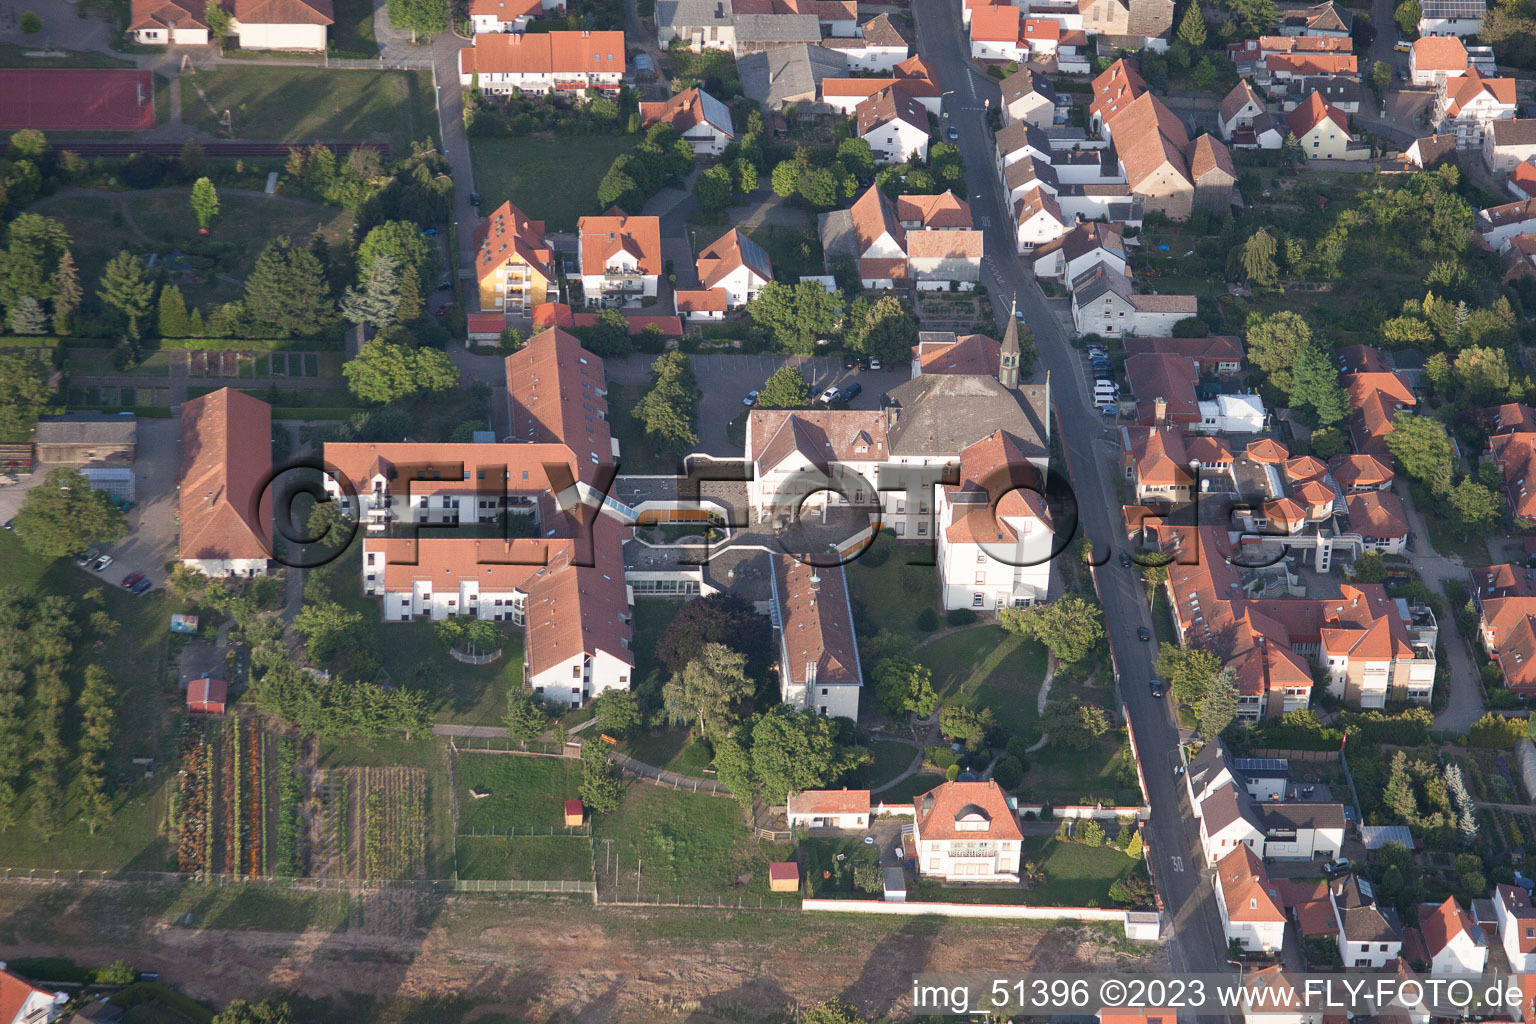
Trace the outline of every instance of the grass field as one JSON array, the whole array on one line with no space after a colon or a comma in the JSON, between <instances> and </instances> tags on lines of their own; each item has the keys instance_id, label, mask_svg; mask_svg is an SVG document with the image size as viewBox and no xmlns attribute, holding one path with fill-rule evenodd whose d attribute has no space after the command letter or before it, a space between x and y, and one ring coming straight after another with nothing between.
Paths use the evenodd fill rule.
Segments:
<instances>
[{"instance_id":1,"label":"grass field","mask_svg":"<svg viewBox=\"0 0 1536 1024\"><path fill-rule=\"evenodd\" d=\"M1046 669L1046 650L1039 643L1016 636L996 625L962 631L936 640L918 652L917 659L932 671L935 690L944 702L991 709L999 725L1011 735L1022 737L1032 744L1040 736L1036 700Z\"/></svg>"},{"instance_id":2,"label":"grass field","mask_svg":"<svg viewBox=\"0 0 1536 1024\"><path fill-rule=\"evenodd\" d=\"M372 58L378 51L374 28L374 8L370 0L334 0L334 21L329 29L328 38L330 48L336 52L358 54Z\"/></svg>"},{"instance_id":3,"label":"grass field","mask_svg":"<svg viewBox=\"0 0 1536 1024\"><path fill-rule=\"evenodd\" d=\"M174 762L174 736L169 732L167 712L176 704L177 691L166 687L169 606L162 589L136 597L75 566L70 560L45 558L26 549L12 533L0 531L0 564L6 567L5 584L29 593L62 595L82 606L86 592L100 588L101 607L120 627L97 651L93 639L77 640L67 677L73 695L78 695L84 666L93 662L105 666L118 693L117 713L118 741L107 762L107 777L123 781L113 794L114 816L93 835L79 818L73 759L65 768L65 825L61 834L47 841L30 826L30 790L22 789L18 802L18 824L0 833L0 865L22 868L77 868L162 870L166 865L167 845L157 826L163 816L165 775L146 781L143 769L130 763L134 756L152 757L166 765ZM77 753L70 733L65 735L71 754ZM82 627L83 636L89 637L89 627Z\"/></svg>"},{"instance_id":4,"label":"grass field","mask_svg":"<svg viewBox=\"0 0 1536 1024\"><path fill-rule=\"evenodd\" d=\"M582 769L579 761L572 759L495 754L457 754L454 765L454 779L459 811L459 831L461 835L488 831L563 830L563 801L578 798ZM473 788L490 794L478 799L470 794Z\"/></svg>"},{"instance_id":5,"label":"grass field","mask_svg":"<svg viewBox=\"0 0 1536 1024\"><path fill-rule=\"evenodd\" d=\"M609 424L614 438L619 442L624 473L644 475L669 475L679 472L680 458L675 454L653 450L641 426L631 414L644 395L645 387L634 384L610 382L608 399L611 412Z\"/></svg>"},{"instance_id":6,"label":"grass field","mask_svg":"<svg viewBox=\"0 0 1536 1024\"><path fill-rule=\"evenodd\" d=\"M601 214L596 195L598 185L615 157L634 148L642 137L626 135L597 135L589 136L529 136L505 139L471 138L475 180L484 198L483 209L491 210L509 199L533 219L545 220L549 231L573 231L579 216ZM627 452L627 472L645 472L634 467Z\"/></svg>"},{"instance_id":7,"label":"grass field","mask_svg":"<svg viewBox=\"0 0 1536 1024\"><path fill-rule=\"evenodd\" d=\"M647 598L634 603L632 624L633 640L631 646L636 662L634 678L635 688L641 695L642 703L649 699L659 704L661 687L665 684L664 669L655 657L654 650L662 635L678 613L684 602L679 599L661 599Z\"/></svg>"},{"instance_id":8,"label":"grass field","mask_svg":"<svg viewBox=\"0 0 1536 1024\"><path fill-rule=\"evenodd\" d=\"M889 781L908 768L919 752L910 745L887 740L881 740L871 743L870 748L875 760L868 772L869 784L875 786Z\"/></svg>"},{"instance_id":9,"label":"grass field","mask_svg":"<svg viewBox=\"0 0 1536 1024\"><path fill-rule=\"evenodd\" d=\"M1112 883L1136 869L1138 861L1111 847L1093 847L1072 843L1062 843L1050 837L1025 837L1020 863L1033 861L1045 872L1045 883L1035 888L1016 886L945 886L934 880L921 878L909 884L909 901L928 900L940 902L1078 907L1090 906L1113 907L1107 891Z\"/></svg>"},{"instance_id":10,"label":"grass field","mask_svg":"<svg viewBox=\"0 0 1536 1024\"><path fill-rule=\"evenodd\" d=\"M691 741L688 728L670 727L635 737L624 742L620 749L638 761L695 778L711 778L704 770L712 763L713 754L706 742Z\"/></svg>"},{"instance_id":11,"label":"grass field","mask_svg":"<svg viewBox=\"0 0 1536 1024\"><path fill-rule=\"evenodd\" d=\"M917 795L927 792L940 785L945 781L944 774L930 771L919 773L908 778L899 784L873 797L876 802L895 803L911 802Z\"/></svg>"},{"instance_id":12,"label":"grass field","mask_svg":"<svg viewBox=\"0 0 1536 1024\"><path fill-rule=\"evenodd\" d=\"M879 855L875 846L867 845L857 838L812 837L801 840L798 851L803 861L803 888L809 898L847 898L880 899L882 892L869 893L859 889L854 883L854 867L862 865L878 865Z\"/></svg>"},{"instance_id":13,"label":"grass field","mask_svg":"<svg viewBox=\"0 0 1536 1024\"><path fill-rule=\"evenodd\" d=\"M885 564L873 568L860 559L846 566L846 576L860 634L872 629L886 629L908 636L914 643L929 634L917 625L918 618L925 609L933 609L940 622L933 565L909 564L908 559L932 558L932 551L928 547L897 545Z\"/></svg>"},{"instance_id":14,"label":"grass field","mask_svg":"<svg viewBox=\"0 0 1536 1024\"><path fill-rule=\"evenodd\" d=\"M734 800L682 792L640 782L629 782L618 810L595 818L594 831L602 891L633 899L637 891L641 899L730 900L770 900L798 898L790 894L769 894L767 872L769 861L791 859L789 848L761 843L750 834L740 805ZM611 839L614 863L604 875L604 839Z\"/></svg>"},{"instance_id":15,"label":"grass field","mask_svg":"<svg viewBox=\"0 0 1536 1024\"><path fill-rule=\"evenodd\" d=\"M70 233L83 280L95 280L111 257L124 248L137 253L178 248L214 261L211 270L180 273L175 278L189 306L202 306L206 314L210 305L242 296L244 281L268 240L283 235L305 242L319 229L331 245L341 245L352 223L352 213L338 209L268 201L253 196L225 195L220 196L221 214L206 236L197 235L197 224L188 206L189 188L185 192L140 194L126 193L116 196L73 196L38 204L34 211L59 220Z\"/></svg>"},{"instance_id":16,"label":"grass field","mask_svg":"<svg viewBox=\"0 0 1536 1024\"><path fill-rule=\"evenodd\" d=\"M1092 804L1100 801L1117 805L1135 805L1140 803L1140 793L1133 775L1123 780L1120 772L1125 765L1123 734L1113 730L1098 740L1096 746L1086 751L1077 751L1052 743L1029 755L1029 765L1025 780L1018 791L1031 799L1057 804Z\"/></svg>"},{"instance_id":17,"label":"grass field","mask_svg":"<svg viewBox=\"0 0 1536 1024\"><path fill-rule=\"evenodd\" d=\"M272 141L353 141L388 140L395 159L409 156L411 141L439 137L430 72L414 70L351 70L272 66L238 67L226 65L181 78L184 123L219 136L221 114L230 110L236 139Z\"/></svg>"},{"instance_id":18,"label":"grass field","mask_svg":"<svg viewBox=\"0 0 1536 1024\"><path fill-rule=\"evenodd\" d=\"M12 43L0 43L0 68L74 68L107 69L129 68L137 66L133 60L92 51L60 51L62 56L43 58L23 56L26 52L41 49L37 46L23 46ZM53 24L52 29L60 30L56 38L67 38L64 34L66 30L62 24ZM45 23L45 32L51 27ZM107 133L94 133L99 136Z\"/></svg>"},{"instance_id":19,"label":"grass field","mask_svg":"<svg viewBox=\"0 0 1536 1024\"><path fill-rule=\"evenodd\" d=\"M592 881L591 847L589 838L566 836L534 837L461 837L457 839L458 877L462 880L499 880L504 879L537 880Z\"/></svg>"}]
</instances>

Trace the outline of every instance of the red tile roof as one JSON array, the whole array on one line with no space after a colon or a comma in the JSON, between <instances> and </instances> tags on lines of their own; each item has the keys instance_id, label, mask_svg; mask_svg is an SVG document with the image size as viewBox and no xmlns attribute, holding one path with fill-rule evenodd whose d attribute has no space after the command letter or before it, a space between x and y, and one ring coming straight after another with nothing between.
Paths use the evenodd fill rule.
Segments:
<instances>
[{"instance_id":1,"label":"red tile roof","mask_svg":"<svg viewBox=\"0 0 1536 1024\"><path fill-rule=\"evenodd\" d=\"M461 73L539 74L622 74L626 71L624 35L622 31L558 31L547 33L493 33L477 35L474 46L460 50Z\"/></svg>"},{"instance_id":2,"label":"red tile roof","mask_svg":"<svg viewBox=\"0 0 1536 1024\"><path fill-rule=\"evenodd\" d=\"M476 250L475 263L477 276L482 282L509 262L526 266L548 283L554 281L553 252L544 237L545 222L533 220L508 201L504 203L476 226L473 235L473 244Z\"/></svg>"},{"instance_id":3,"label":"red tile roof","mask_svg":"<svg viewBox=\"0 0 1536 1024\"><path fill-rule=\"evenodd\" d=\"M1327 473L1327 467L1321 460L1309 455L1289 459L1285 464L1285 472L1287 479L1293 482L1319 479Z\"/></svg>"},{"instance_id":4,"label":"red tile roof","mask_svg":"<svg viewBox=\"0 0 1536 1024\"><path fill-rule=\"evenodd\" d=\"M990 841L1022 841L1022 835L1013 811L1008 804L1003 790L993 781L979 782L948 781L916 798L914 804L919 841L985 838ZM956 821L978 815L991 823L985 831L956 829Z\"/></svg>"},{"instance_id":5,"label":"red tile roof","mask_svg":"<svg viewBox=\"0 0 1536 1024\"><path fill-rule=\"evenodd\" d=\"M896 198L897 219L904 223L918 221L924 229L968 229L973 227L971 208L969 203L956 197L952 190L935 195L903 195Z\"/></svg>"},{"instance_id":6,"label":"red tile roof","mask_svg":"<svg viewBox=\"0 0 1536 1024\"><path fill-rule=\"evenodd\" d=\"M1536 432L1518 431L1489 437L1489 452L1502 473L1507 497L1514 515L1523 520L1536 519Z\"/></svg>"},{"instance_id":7,"label":"red tile roof","mask_svg":"<svg viewBox=\"0 0 1536 1024\"><path fill-rule=\"evenodd\" d=\"M1468 54L1465 46L1457 36L1429 36L1416 39L1411 46L1411 61L1415 71L1465 71L1468 67Z\"/></svg>"},{"instance_id":8,"label":"red tile roof","mask_svg":"<svg viewBox=\"0 0 1536 1024\"><path fill-rule=\"evenodd\" d=\"M181 413L180 528L179 559L222 560L263 559L270 557L271 495L264 486L271 467L271 409L265 402L225 387L210 394L185 402Z\"/></svg>"},{"instance_id":9,"label":"red tile roof","mask_svg":"<svg viewBox=\"0 0 1536 1024\"><path fill-rule=\"evenodd\" d=\"M1286 919L1273 891L1261 860L1245 845L1241 845L1217 862L1216 871L1222 897L1226 907L1228 920L1247 923L1284 923Z\"/></svg>"},{"instance_id":10,"label":"red tile roof","mask_svg":"<svg viewBox=\"0 0 1536 1024\"><path fill-rule=\"evenodd\" d=\"M1269 438L1261 438L1253 442L1249 442L1245 449L1247 456L1255 462L1261 464L1277 465L1285 461L1289 455L1288 451L1283 445Z\"/></svg>"},{"instance_id":11,"label":"red tile roof","mask_svg":"<svg viewBox=\"0 0 1536 1024\"><path fill-rule=\"evenodd\" d=\"M579 478L591 479L599 465L612 463L611 434L607 419L606 388L603 360L583 348L573 335L553 327L531 338L523 349L504 360L511 416L511 438L520 442L536 442L567 445L574 454Z\"/></svg>"},{"instance_id":12,"label":"red tile roof","mask_svg":"<svg viewBox=\"0 0 1536 1024\"><path fill-rule=\"evenodd\" d=\"M799 867L797 862L769 862L769 876L771 881L799 881Z\"/></svg>"},{"instance_id":13,"label":"red tile roof","mask_svg":"<svg viewBox=\"0 0 1536 1024\"><path fill-rule=\"evenodd\" d=\"M1391 491L1365 491L1346 495L1346 503L1351 529L1368 538L1394 539L1407 537L1409 526L1402 500Z\"/></svg>"},{"instance_id":14,"label":"red tile roof","mask_svg":"<svg viewBox=\"0 0 1536 1024\"><path fill-rule=\"evenodd\" d=\"M219 714L225 712L227 696L227 685L225 681L208 678L202 678L191 681L188 685L186 696L186 703L189 711Z\"/></svg>"},{"instance_id":15,"label":"red tile roof","mask_svg":"<svg viewBox=\"0 0 1536 1024\"><path fill-rule=\"evenodd\" d=\"M652 216L627 216L620 211L609 215L581 217L578 221L579 245L582 275L603 275L610 258L622 251L630 254L636 261L643 275L660 275L663 267L661 251L659 218ZM499 34L490 38L505 38Z\"/></svg>"},{"instance_id":16,"label":"red tile roof","mask_svg":"<svg viewBox=\"0 0 1536 1024\"><path fill-rule=\"evenodd\" d=\"M1419 926L1431 958L1437 955L1462 933L1475 938L1478 934L1477 928L1470 916L1457 903L1454 897L1449 897L1429 913L1420 915Z\"/></svg>"},{"instance_id":17,"label":"red tile roof","mask_svg":"<svg viewBox=\"0 0 1536 1024\"><path fill-rule=\"evenodd\" d=\"M1092 81L1092 98L1089 108L1090 113L1107 120L1148 89L1136 66L1122 58L1118 60Z\"/></svg>"},{"instance_id":18,"label":"red tile roof","mask_svg":"<svg viewBox=\"0 0 1536 1024\"><path fill-rule=\"evenodd\" d=\"M973 334L958 338L953 335L927 339L920 333L919 343L911 349L922 373L942 373L995 376L999 373L1001 345L998 341L982 334Z\"/></svg>"},{"instance_id":19,"label":"red tile roof","mask_svg":"<svg viewBox=\"0 0 1536 1024\"><path fill-rule=\"evenodd\" d=\"M0 969L0 1019L10 1024L15 1024L23 1009L34 995L42 997L46 1001L51 1002L54 994L46 990L35 986L7 970Z\"/></svg>"},{"instance_id":20,"label":"red tile roof","mask_svg":"<svg viewBox=\"0 0 1536 1024\"><path fill-rule=\"evenodd\" d=\"M738 229L733 228L701 249L696 261L697 272L704 288L714 288L728 275L745 266L765 282L773 280L773 270L766 252Z\"/></svg>"},{"instance_id":21,"label":"red tile roof","mask_svg":"<svg viewBox=\"0 0 1536 1024\"><path fill-rule=\"evenodd\" d=\"M674 290L675 308L679 314L691 312L725 312L728 308L728 296L724 288L707 288L703 289L678 289Z\"/></svg>"},{"instance_id":22,"label":"red tile roof","mask_svg":"<svg viewBox=\"0 0 1536 1024\"><path fill-rule=\"evenodd\" d=\"M170 0L132 0L129 24L126 31L134 31L145 28L207 29L205 8L196 11Z\"/></svg>"},{"instance_id":23,"label":"red tile roof","mask_svg":"<svg viewBox=\"0 0 1536 1024\"><path fill-rule=\"evenodd\" d=\"M814 566L786 553L774 558L774 590L781 643L781 673L786 673L788 685L807 686L812 678L818 684L861 684L862 676L844 570L842 566ZM868 795L865 791L865 808L868 804ZM814 664L814 675L807 669Z\"/></svg>"},{"instance_id":24,"label":"red tile roof","mask_svg":"<svg viewBox=\"0 0 1536 1024\"><path fill-rule=\"evenodd\" d=\"M734 140L733 126L726 117L725 124L710 122L703 92L697 86L675 94L665 101L640 103L639 108L643 125L648 127L657 123L670 123L684 134L701 124L709 124L725 134L726 138ZM718 108L724 110L723 104Z\"/></svg>"},{"instance_id":25,"label":"red tile roof","mask_svg":"<svg viewBox=\"0 0 1536 1024\"><path fill-rule=\"evenodd\" d=\"M1390 464L1370 455L1340 455L1329 460L1329 474L1346 491L1354 489L1374 489L1391 482L1395 474Z\"/></svg>"},{"instance_id":26,"label":"red tile roof","mask_svg":"<svg viewBox=\"0 0 1536 1024\"><path fill-rule=\"evenodd\" d=\"M813 465L823 466L830 462L884 462L888 456L884 415L878 411L846 410L815 410L789 411L754 409L748 414L747 449L756 463L760 474L776 468L797 451Z\"/></svg>"},{"instance_id":27,"label":"red tile roof","mask_svg":"<svg viewBox=\"0 0 1536 1024\"><path fill-rule=\"evenodd\" d=\"M237 21L244 24L276 24L332 25L334 20L334 10L331 0L234 0L232 14Z\"/></svg>"},{"instance_id":28,"label":"red tile roof","mask_svg":"<svg viewBox=\"0 0 1536 1024\"><path fill-rule=\"evenodd\" d=\"M1195 390L1199 372L1194 360L1184 356L1151 353L1132 356L1125 361L1125 374L1137 403L1139 421L1151 425L1155 418L1155 399L1164 398L1167 404L1167 423L1189 423L1199 421L1198 401Z\"/></svg>"},{"instance_id":29,"label":"red tile roof","mask_svg":"<svg viewBox=\"0 0 1536 1024\"><path fill-rule=\"evenodd\" d=\"M1285 115L1287 124L1299 140L1325 120L1331 120L1344 135L1346 139L1352 138L1348 129L1348 119L1344 112L1326 102L1315 89L1307 99Z\"/></svg>"},{"instance_id":30,"label":"red tile roof","mask_svg":"<svg viewBox=\"0 0 1536 1024\"><path fill-rule=\"evenodd\" d=\"M1447 99L1446 108L1449 115L1455 117L1465 107L1482 95L1488 95L1500 105L1513 107L1516 102L1516 84L1513 78L1484 78L1474 69L1461 76L1447 80L1444 87Z\"/></svg>"},{"instance_id":31,"label":"red tile roof","mask_svg":"<svg viewBox=\"0 0 1536 1024\"><path fill-rule=\"evenodd\" d=\"M805 790L788 796L788 811L793 814L831 815L868 814L871 808L871 795L869 789Z\"/></svg>"}]
</instances>

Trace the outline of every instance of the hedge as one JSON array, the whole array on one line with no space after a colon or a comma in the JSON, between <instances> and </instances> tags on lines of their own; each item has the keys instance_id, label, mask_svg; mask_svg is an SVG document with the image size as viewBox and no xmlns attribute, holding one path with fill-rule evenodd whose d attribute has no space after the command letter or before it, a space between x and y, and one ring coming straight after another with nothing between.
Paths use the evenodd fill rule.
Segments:
<instances>
[{"instance_id":1,"label":"hedge","mask_svg":"<svg viewBox=\"0 0 1536 1024\"><path fill-rule=\"evenodd\" d=\"M164 350L197 351L240 351L259 352L298 351L325 351L343 348L341 341L323 338L299 339L205 339L183 338L179 339L160 339L158 347Z\"/></svg>"},{"instance_id":2,"label":"hedge","mask_svg":"<svg viewBox=\"0 0 1536 1024\"><path fill-rule=\"evenodd\" d=\"M1524 719L1488 714L1468 728L1467 746L1481 748L1512 749L1519 739L1526 737L1528 733L1527 723Z\"/></svg>"}]
</instances>

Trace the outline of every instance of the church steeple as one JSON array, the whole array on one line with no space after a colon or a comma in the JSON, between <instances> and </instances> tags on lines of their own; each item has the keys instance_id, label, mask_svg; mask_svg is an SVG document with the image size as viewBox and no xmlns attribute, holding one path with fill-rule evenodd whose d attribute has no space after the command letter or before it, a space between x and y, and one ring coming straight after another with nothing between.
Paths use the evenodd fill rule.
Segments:
<instances>
[{"instance_id":1,"label":"church steeple","mask_svg":"<svg viewBox=\"0 0 1536 1024\"><path fill-rule=\"evenodd\" d=\"M1001 348L1000 366L998 379L1003 386L1009 388L1017 388L1019 384L1020 349L1018 335L1017 304L1015 299L1011 308L1008 322Z\"/></svg>"}]
</instances>

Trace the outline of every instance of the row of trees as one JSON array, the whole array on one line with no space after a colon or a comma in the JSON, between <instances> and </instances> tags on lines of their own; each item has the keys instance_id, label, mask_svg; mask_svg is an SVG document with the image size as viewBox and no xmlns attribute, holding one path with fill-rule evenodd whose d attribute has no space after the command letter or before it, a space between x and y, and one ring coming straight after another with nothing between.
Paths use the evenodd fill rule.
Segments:
<instances>
[{"instance_id":1,"label":"row of trees","mask_svg":"<svg viewBox=\"0 0 1536 1024\"><path fill-rule=\"evenodd\" d=\"M644 431L648 442L654 451L684 453L697 444L697 417L701 391L687 355L679 350L672 350L657 357L650 368L651 385L630 413Z\"/></svg>"}]
</instances>

